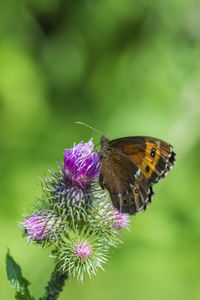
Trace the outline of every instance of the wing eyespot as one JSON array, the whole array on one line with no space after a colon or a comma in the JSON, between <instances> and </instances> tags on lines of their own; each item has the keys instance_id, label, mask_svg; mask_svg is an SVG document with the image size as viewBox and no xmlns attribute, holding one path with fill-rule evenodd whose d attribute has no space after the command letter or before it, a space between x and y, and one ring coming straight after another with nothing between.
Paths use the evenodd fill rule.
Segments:
<instances>
[{"instance_id":1,"label":"wing eyespot","mask_svg":"<svg viewBox=\"0 0 200 300\"><path fill-rule=\"evenodd\" d=\"M151 156L154 157L155 157L156 151L155 147L154 149L153 147L151 150Z\"/></svg>"},{"instance_id":2,"label":"wing eyespot","mask_svg":"<svg viewBox=\"0 0 200 300\"><path fill-rule=\"evenodd\" d=\"M125 199L123 199L123 203L126 207L128 203L129 202Z\"/></svg>"}]
</instances>

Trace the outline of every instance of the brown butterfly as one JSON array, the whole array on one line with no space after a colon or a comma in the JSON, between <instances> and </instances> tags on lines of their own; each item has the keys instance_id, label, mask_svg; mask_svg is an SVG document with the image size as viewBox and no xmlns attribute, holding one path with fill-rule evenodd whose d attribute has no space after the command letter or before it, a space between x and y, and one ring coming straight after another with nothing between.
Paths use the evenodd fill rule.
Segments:
<instances>
[{"instance_id":1,"label":"brown butterfly","mask_svg":"<svg viewBox=\"0 0 200 300\"><path fill-rule=\"evenodd\" d=\"M102 188L105 188L109 191L113 206L123 213L127 213L131 215L136 214L137 212L145 210L147 206L151 203L151 199L154 193L152 187L154 183L156 183L165 176L175 163L175 152L172 151L172 146L164 141L156 138L141 136L126 137L115 139L110 141L103 135L101 138L101 142L100 159L102 163L100 176L99 177L99 182Z\"/></svg>"}]
</instances>

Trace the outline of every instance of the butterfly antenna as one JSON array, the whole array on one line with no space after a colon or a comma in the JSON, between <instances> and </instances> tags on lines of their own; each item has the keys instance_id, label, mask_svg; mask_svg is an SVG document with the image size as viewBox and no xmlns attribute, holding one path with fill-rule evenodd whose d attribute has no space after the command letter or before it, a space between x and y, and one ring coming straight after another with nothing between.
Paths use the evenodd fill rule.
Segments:
<instances>
[{"instance_id":1,"label":"butterfly antenna","mask_svg":"<svg viewBox=\"0 0 200 300\"><path fill-rule=\"evenodd\" d=\"M102 133L98 130L94 128L91 126L89 126L89 125L82 122L77 121L76 123L75 121L76 124L83 125L95 131L101 135L103 135L103 133Z\"/></svg>"}]
</instances>

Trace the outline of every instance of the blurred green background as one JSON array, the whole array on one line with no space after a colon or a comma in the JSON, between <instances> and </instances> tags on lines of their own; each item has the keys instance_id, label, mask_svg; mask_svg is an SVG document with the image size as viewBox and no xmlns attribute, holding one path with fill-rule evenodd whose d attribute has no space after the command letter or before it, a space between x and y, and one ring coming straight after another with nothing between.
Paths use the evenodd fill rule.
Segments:
<instances>
[{"instance_id":1,"label":"blurred green background","mask_svg":"<svg viewBox=\"0 0 200 300\"><path fill-rule=\"evenodd\" d=\"M74 281L67 282L64 290L59 299L98 299L132 299L137 300L200 299L200 206L199 202L200 142L200 1L186 0L145 0L88 0L84 1L60 0L9 0L0 2L0 152L1 162L0 183L1 197L0 220L0 253L1 257L0 280L1 299L13 299L14 291L7 281L4 260L8 246L13 256L22 267L24 276L31 282L31 292L38 297L42 295L53 266L53 260L48 257L48 251L32 245L28 246L22 236L16 221L23 221L22 216L33 200L41 195L38 176L50 167L55 167L58 160L62 162L64 148L71 147L74 142L85 141L93 137L96 144L99 140L99 135L85 127L73 123L79 120L95 127L107 135L110 139L130 135L148 135L161 138L173 144L177 155L177 164L171 173L153 189L156 193L152 204L145 212L132 217L131 232L124 231L124 244L113 252L110 263L106 268L106 272L99 272L97 277L81 285Z\"/></svg>"}]
</instances>

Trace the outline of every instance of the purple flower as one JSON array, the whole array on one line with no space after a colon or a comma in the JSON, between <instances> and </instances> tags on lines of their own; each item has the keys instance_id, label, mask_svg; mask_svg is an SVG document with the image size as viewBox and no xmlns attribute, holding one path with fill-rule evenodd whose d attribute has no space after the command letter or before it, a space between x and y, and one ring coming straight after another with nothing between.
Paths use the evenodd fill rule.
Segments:
<instances>
[{"instance_id":1,"label":"purple flower","mask_svg":"<svg viewBox=\"0 0 200 300\"><path fill-rule=\"evenodd\" d=\"M117 210L118 209L113 208L114 212L114 219L113 217L114 224L112 226L116 229L127 228L125 229L129 230L128 226L130 221L129 216L128 214L122 213Z\"/></svg>"},{"instance_id":2,"label":"purple flower","mask_svg":"<svg viewBox=\"0 0 200 300\"><path fill-rule=\"evenodd\" d=\"M65 182L73 187L77 187L81 189L81 190L85 190L91 187L91 185L94 180L99 174L101 164L100 163L98 154L94 150L94 145L91 139L88 143L81 142L77 145L74 144L74 147L70 149L66 149L64 156L64 166L63 170L65 179Z\"/></svg>"},{"instance_id":3,"label":"purple flower","mask_svg":"<svg viewBox=\"0 0 200 300\"><path fill-rule=\"evenodd\" d=\"M55 219L49 216L42 215L38 214L34 214L26 219L23 223L20 223L20 226L24 228L25 232L25 235L28 236L29 241L36 241L41 242L41 241L46 239L51 229L54 225L55 223Z\"/></svg>"},{"instance_id":4,"label":"purple flower","mask_svg":"<svg viewBox=\"0 0 200 300\"><path fill-rule=\"evenodd\" d=\"M75 256L76 255L83 260L84 260L91 257L92 253L92 249L91 245L87 242L84 241L83 243L83 241L79 243L76 247L74 251Z\"/></svg>"},{"instance_id":5,"label":"purple flower","mask_svg":"<svg viewBox=\"0 0 200 300\"><path fill-rule=\"evenodd\" d=\"M125 229L129 230L128 226L129 226L130 219L128 214L119 212L111 203L106 203L102 209L101 207L100 214L101 215L106 216L106 218L110 223L111 221L111 226L116 229L127 228Z\"/></svg>"}]
</instances>

